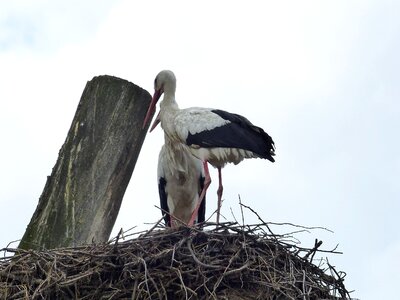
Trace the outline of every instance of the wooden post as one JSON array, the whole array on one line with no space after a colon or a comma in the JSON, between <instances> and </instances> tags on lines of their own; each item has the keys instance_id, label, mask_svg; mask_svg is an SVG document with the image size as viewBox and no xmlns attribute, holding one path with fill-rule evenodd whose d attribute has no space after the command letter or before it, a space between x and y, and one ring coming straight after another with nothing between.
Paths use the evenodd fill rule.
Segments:
<instances>
[{"instance_id":1,"label":"wooden post","mask_svg":"<svg viewBox=\"0 0 400 300\"><path fill-rule=\"evenodd\" d=\"M108 239L118 214L124 193L130 179L148 128L142 129L144 119L151 97L149 93L141 88L125 80L109 76L97 76L87 83L82 96L66 140L59 153L58 159L47 181L34 214L19 245L23 249L47 249L77 246L94 242L104 242Z\"/></svg>"}]
</instances>

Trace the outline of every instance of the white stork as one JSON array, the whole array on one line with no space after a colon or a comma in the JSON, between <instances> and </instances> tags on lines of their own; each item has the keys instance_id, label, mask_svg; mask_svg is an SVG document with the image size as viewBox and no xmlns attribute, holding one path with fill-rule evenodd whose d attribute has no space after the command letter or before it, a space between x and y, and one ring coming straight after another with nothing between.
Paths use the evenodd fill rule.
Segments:
<instances>
[{"instance_id":1,"label":"white stork","mask_svg":"<svg viewBox=\"0 0 400 300\"><path fill-rule=\"evenodd\" d=\"M203 197L211 181L207 162L218 169L219 177L217 217L218 224L223 188L222 183L221 168L227 163L237 164L246 158L262 158L274 162L275 148L272 138L261 128L254 125L243 116L216 109L194 107L185 109L180 109L175 99L176 81L174 73L168 70L163 70L156 76L154 84L155 91L143 125L148 123L158 100L164 94L163 99L160 104L160 111L153 125L152 129L160 122L165 133L172 142L181 143L195 156L203 161L205 176L204 188L195 212L191 218L194 219L199 208Z\"/></svg>"},{"instance_id":2,"label":"white stork","mask_svg":"<svg viewBox=\"0 0 400 300\"><path fill-rule=\"evenodd\" d=\"M158 184L161 208L162 208L166 225L171 227L175 227L179 226L181 221L192 227L194 220L190 224L192 215L196 207L199 202L199 198L204 186L204 180L205 180L202 162L191 154L183 144L179 143L173 143L165 134L165 143L161 149L158 162ZM197 219L197 223L204 222L205 218L205 198L201 203L198 213Z\"/></svg>"}]
</instances>

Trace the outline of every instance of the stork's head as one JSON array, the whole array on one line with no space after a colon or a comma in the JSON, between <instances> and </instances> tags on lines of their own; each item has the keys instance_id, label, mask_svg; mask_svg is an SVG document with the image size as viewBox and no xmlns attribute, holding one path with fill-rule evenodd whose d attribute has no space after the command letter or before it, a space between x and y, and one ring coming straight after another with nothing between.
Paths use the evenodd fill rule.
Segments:
<instances>
[{"instance_id":1,"label":"stork's head","mask_svg":"<svg viewBox=\"0 0 400 300\"><path fill-rule=\"evenodd\" d=\"M176 80L175 76L173 72L169 70L164 70L159 72L154 81L154 94L152 100L150 104L143 124L143 129L150 120L150 116L156 109L156 105L162 94L174 96L176 88ZM152 126L150 131L152 131L157 125L160 121L158 114Z\"/></svg>"}]
</instances>

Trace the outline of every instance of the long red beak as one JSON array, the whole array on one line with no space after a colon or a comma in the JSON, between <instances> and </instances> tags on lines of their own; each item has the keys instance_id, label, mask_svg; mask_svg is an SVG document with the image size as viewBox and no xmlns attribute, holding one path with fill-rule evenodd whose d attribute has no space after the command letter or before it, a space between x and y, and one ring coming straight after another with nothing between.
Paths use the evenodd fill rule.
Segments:
<instances>
[{"instance_id":1,"label":"long red beak","mask_svg":"<svg viewBox=\"0 0 400 300\"><path fill-rule=\"evenodd\" d=\"M152 116L156 109L155 107L162 93L160 90L156 90L154 94L148 109L143 124L142 128L143 130L148 123L149 123Z\"/></svg>"},{"instance_id":2,"label":"long red beak","mask_svg":"<svg viewBox=\"0 0 400 300\"><path fill-rule=\"evenodd\" d=\"M159 112L151 127L149 132L152 132L156 126L160 123L160 112Z\"/></svg>"}]
</instances>

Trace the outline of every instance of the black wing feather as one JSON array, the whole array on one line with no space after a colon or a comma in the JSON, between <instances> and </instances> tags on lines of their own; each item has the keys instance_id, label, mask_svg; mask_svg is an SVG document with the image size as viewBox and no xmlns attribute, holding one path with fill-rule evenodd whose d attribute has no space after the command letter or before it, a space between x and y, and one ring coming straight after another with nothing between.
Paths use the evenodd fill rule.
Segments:
<instances>
[{"instance_id":1,"label":"black wing feather","mask_svg":"<svg viewBox=\"0 0 400 300\"><path fill-rule=\"evenodd\" d=\"M227 148L237 148L251 151L261 157L274 162L274 158L273 158L275 147L272 138L261 128L254 125L246 118L240 115L231 113L221 110L212 110L212 112L231 122L227 124L210 130L207 130L194 134L189 133L186 142L189 145L197 145L201 147L210 148L218 147Z\"/></svg>"},{"instance_id":2,"label":"black wing feather","mask_svg":"<svg viewBox=\"0 0 400 300\"><path fill-rule=\"evenodd\" d=\"M158 189L159 187L160 204L162 211L162 215L163 215L166 226L171 227L171 220L169 212L168 204L167 199L167 195L165 187L166 187L166 181L164 177L160 177L159 180Z\"/></svg>"}]
</instances>

